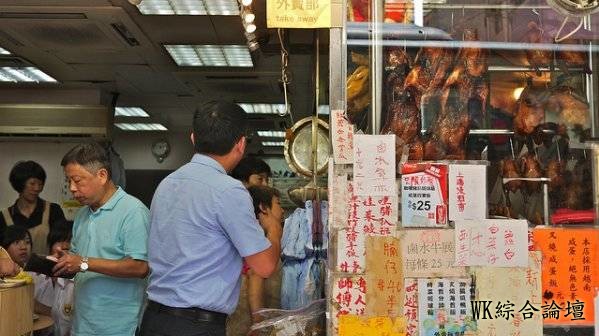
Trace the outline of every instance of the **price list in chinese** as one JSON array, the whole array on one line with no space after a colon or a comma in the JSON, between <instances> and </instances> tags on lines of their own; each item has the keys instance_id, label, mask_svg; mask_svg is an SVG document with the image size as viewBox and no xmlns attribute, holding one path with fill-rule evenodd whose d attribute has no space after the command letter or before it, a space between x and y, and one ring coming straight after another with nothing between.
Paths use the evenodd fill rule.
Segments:
<instances>
[{"instance_id":1,"label":"price list in chinese","mask_svg":"<svg viewBox=\"0 0 599 336\"><path fill-rule=\"evenodd\" d=\"M429 277L462 277L466 276L466 267L454 266L455 260L455 243L454 230L450 229L407 229L401 231L401 244L404 268L404 273L406 277L420 278Z\"/></svg>"},{"instance_id":2,"label":"price list in chinese","mask_svg":"<svg viewBox=\"0 0 599 336\"><path fill-rule=\"evenodd\" d=\"M472 320L471 313L471 303L473 292L470 278L449 278L445 279L418 279L419 329L419 334L424 336L435 335L435 333L444 331L447 332L462 333L467 331L476 330L475 324Z\"/></svg>"},{"instance_id":3,"label":"price list in chinese","mask_svg":"<svg viewBox=\"0 0 599 336\"><path fill-rule=\"evenodd\" d=\"M456 265L461 266L482 266L505 267L524 267L528 266L528 229L526 220L492 220L464 220L455 222L456 260Z\"/></svg>"},{"instance_id":4,"label":"price list in chinese","mask_svg":"<svg viewBox=\"0 0 599 336\"><path fill-rule=\"evenodd\" d=\"M401 214L402 227L445 227L447 224L447 202L448 198L447 181L447 165L422 164L403 164L401 170L401 197L402 201Z\"/></svg>"},{"instance_id":5,"label":"price list in chinese","mask_svg":"<svg viewBox=\"0 0 599 336\"><path fill-rule=\"evenodd\" d=\"M332 130L331 130L333 150L333 158L335 164L349 164L353 163L353 140L354 134L353 125L349 123L343 110L334 110L330 112L332 121L331 124Z\"/></svg>"},{"instance_id":6,"label":"price list in chinese","mask_svg":"<svg viewBox=\"0 0 599 336\"><path fill-rule=\"evenodd\" d=\"M353 167L355 190L355 195L380 196L397 196L396 184L395 139L395 135L356 135L354 138L354 163Z\"/></svg>"},{"instance_id":7,"label":"price list in chinese","mask_svg":"<svg viewBox=\"0 0 599 336\"><path fill-rule=\"evenodd\" d=\"M544 313L548 316L544 319L545 324L590 325L594 322L594 306L595 288L599 286L599 277L597 273L597 265L599 265L599 230L592 228L536 228L533 232L535 247L543 253L542 274Z\"/></svg>"},{"instance_id":8,"label":"price list in chinese","mask_svg":"<svg viewBox=\"0 0 599 336\"><path fill-rule=\"evenodd\" d=\"M394 237L383 237L372 236L367 237L366 246L367 278L371 285L368 293L369 299L367 306L367 312L368 316L384 316L397 317L403 313L402 309L404 301L405 292L404 279L402 267L402 262L399 239Z\"/></svg>"}]
</instances>

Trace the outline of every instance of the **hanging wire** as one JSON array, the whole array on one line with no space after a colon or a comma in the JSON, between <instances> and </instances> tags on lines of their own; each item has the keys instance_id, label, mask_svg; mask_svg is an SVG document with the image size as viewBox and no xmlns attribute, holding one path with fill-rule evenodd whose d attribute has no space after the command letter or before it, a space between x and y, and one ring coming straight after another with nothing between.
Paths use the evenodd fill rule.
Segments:
<instances>
[{"instance_id":1,"label":"hanging wire","mask_svg":"<svg viewBox=\"0 0 599 336\"><path fill-rule=\"evenodd\" d=\"M283 87L285 103L285 110L279 114L281 117L286 116L288 113L291 119L291 123L294 123L294 119L290 107L288 95L288 86L291 82L291 78L290 73L288 62L289 62L289 54L287 50L283 41L283 32L280 27L277 31L281 49L281 80Z\"/></svg>"}]
</instances>

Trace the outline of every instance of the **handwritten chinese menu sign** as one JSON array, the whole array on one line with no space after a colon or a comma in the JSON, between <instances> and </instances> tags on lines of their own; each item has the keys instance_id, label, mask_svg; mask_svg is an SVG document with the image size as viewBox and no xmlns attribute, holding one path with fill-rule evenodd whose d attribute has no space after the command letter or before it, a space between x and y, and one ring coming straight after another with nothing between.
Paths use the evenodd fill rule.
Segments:
<instances>
[{"instance_id":1,"label":"handwritten chinese menu sign","mask_svg":"<svg viewBox=\"0 0 599 336\"><path fill-rule=\"evenodd\" d=\"M402 201L401 214L402 227L445 227L447 224L447 202L448 198L447 179L447 166L440 164L418 164L404 163L401 167L401 195Z\"/></svg>"},{"instance_id":2,"label":"handwritten chinese menu sign","mask_svg":"<svg viewBox=\"0 0 599 336\"><path fill-rule=\"evenodd\" d=\"M328 182L329 214L329 223L331 228L342 228L346 227L347 221L347 208L349 196L347 184L348 178L346 174L336 175L333 168L334 166L332 159L329 159L328 174Z\"/></svg>"},{"instance_id":3,"label":"handwritten chinese menu sign","mask_svg":"<svg viewBox=\"0 0 599 336\"><path fill-rule=\"evenodd\" d=\"M528 266L528 229L526 220L500 220L489 219L472 221L468 220L455 221L456 261L456 266L482 266L505 267L524 267Z\"/></svg>"},{"instance_id":4,"label":"handwritten chinese menu sign","mask_svg":"<svg viewBox=\"0 0 599 336\"><path fill-rule=\"evenodd\" d=\"M383 316L396 317L403 314L403 305L405 293L404 278L402 268L402 262L399 239L394 237L369 236L366 240L366 250L367 280L371 285L368 292L369 298L366 311L368 316Z\"/></svg>"},{"instance_id":5,"label":"handwritten chinese menu sign","mask_svg":"<svg viewBox=\"0 0 599 336\"><path fill-rule=\"evenodd\" d=\"M337 259L338 265L337 269L342 272L355 273L360 273L364 271L365 261L364 257L365 253L365 238L369 235L375 235L388 236L395 232L397 219L397 197L381 196L377 197L365 196L358 196L353 193L353 182L347 182L349 198L347 209L347 224L345 228L339 231L337 248L338 252Z\"/></svg>"},{"instance_id":6,"label":"handwritten chinese menu sign","mask_svg":"<svg viewBox=\"0 0 599 336\"><path fill-rule=\"evenodd\" d=\"M395 150L395 135L355 135L354 140L354 173L355 195L382 196L396 196L397 194L395 179L396 175Z\"/></svg>"},{"instance_id":7,"label":"handwritten chinese menu sign","mask_svg":"<svg viewBox=\"0 0 599 336\"><path fill-rule=\"evenodd\" d=\"M559 314L554 314L544 320L544 324L592 325L594 318L594 308L593 301L595 294L595 287L599 287L599 276L597 272L597 265L599 265L599 230L588 228L581 229L549 228L537 228L533 231L535 247L543 253L542 273L543 293L543 303L548 306L547 310L556 310Z\"/></svg>"},{"instance_id":8,"label":"handwritten chinese menu sign","mask_svg":"<svg viewBox=\"0 0 599 336\"><path fill-rule=\"evenodd\" d=\"M336 317L349 314L361 316L365 314L366 306L366 300L367 284L366 279L360 276L354 277L342 277L334 279L332 294L332 298L336 313Z\"/></svg>"},{"instance_id":9,"label":"handwritten chinese menu sign","mask_svg":"<svg viewBox=\"0 0 599 336\"><path fill-rule=\"evenodd\" d=\"M487 214L486 208L487 204L486 195L487 195L486 170L486 165L465 165L451 164L449 167L449 219L453 221L465 219L485 219Z\"/></svg>"},{"instance_id":10,"label":"handwritten chinese menu sign","mask_svg":"<svg viewBox=\"0 0 599 336\"><path fill-rule=\"evenodd\" d=\"M418 279L412 278L405 278L405 297L404 306L403 310L406 321L406 336L418 336Z\"/></svg>"},{"instance_id":11,"label":"handwritten chinese menu sign","mask_svg":"<svg viewBox=\"0 0 599 336\"><path fill-rule=\"evenodd\" d=\"M406 336L405 329L405 321L401 318L392 319L391 317L386 316L367 318L361 318L357 316L346 315L340 317L338 335L341 336Z\"/></svg>"},{"instance_id":12,"label":"handwritten chinese menu sign","mask_svg":"<svg viewBox=\"0 0 599 336\"><path fill-rule=\"evenodd\" d=\"M445 333L461 333L476 330L476 325L471 316L471 308L472 290L470 278L445 278L443 279L418 279L419 331L419 336L434 336Z\"/></svg>"},{"instance_id":13,"label":"handwritten chinese menu sign","mask_svg":"<svg viewBox=\"0 0 599 336\"><path fill-rule=\"evenodd\" d=\"M267 28L329 28L332 26L331 15L331 0L267 0Z\"/></svg>"},{"instance_id":14,"label":"handwritten chinese menu sign","mask_svg":"<svg viewBox=\"0 0 599 336\"><path fill-rule=\"evenodd\" d=\"M505 268L483 267L476 270L476 280L479 285L477 289L477 302L485 302L492 301L489 308L490 318L484 316L485 312L479 304L478 310L480 315L477 320L479 335L484 336L505 334L503 335L543 336L543 319L540 309L542 305L541 284L541 251L529 252L529 266L525 268Z\"/></svg>"},{"instance_id":15,"label":"handwritten chinese menu sign","mask_svg":"<svg viewBox=\"0 0 599 336\"><path fill-rule=\"evenodd\" d=\"M353 141L354 133L353 126L347 119L343 110L333 110L331 113L331 130L333 150L333 158L335 164L349 164L353 163Z\"/></svg>"},{"instance_id":16,"label":"handwritten chinese menu sign","mask_svg":"<svg viewBox=\"0 0 599 336\"><path fill-rule=\"evenodd\" d=\"M411 229L401 231L401 245L404 268L404 273L406 277L422 278L429 277L462 277L466 276L466 271L465 267L454 266L455 258L455 239L454 230L450 229L429 229L423 230Z\"/></svg>"}]
</instances>

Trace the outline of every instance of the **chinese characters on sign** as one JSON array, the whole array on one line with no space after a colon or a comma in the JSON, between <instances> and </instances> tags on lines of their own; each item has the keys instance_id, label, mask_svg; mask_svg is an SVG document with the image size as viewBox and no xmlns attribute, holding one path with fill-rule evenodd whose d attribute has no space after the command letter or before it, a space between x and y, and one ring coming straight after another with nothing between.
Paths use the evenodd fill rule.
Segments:
<instances>
[{"instance_id":1,"label":"chinese characters on sign","mask_svg":"<svg viewBox=\"0 0 599 336\"><path fill-rule=\"evenodd\" d=\"M391 317L385 316L367 318L361 318L357 316L344 315L340 317L338 335L341 336L404 336L407 334L403 331L405 328L405 321L401 318L392 319Z\"/></svg>"},{"instance_id":2,"label":"chinese characters on sign","mask_svg":"<svg viewBox=\"0 0 599 336\"><path fill-rule=\"evenodd\" d=\"M403 227L445 227L447 224L447 201L448 197L447 184L447 165L433 164L411 164L407 163L402 165L401 172L401 193L402 205L401 210L402 214L401 221Z\"/></svg>"},{"instance_id":3,"label":"chinese characters on sign","mask_svg":"<svg viewBox=\"0 0 599 336\"><path fill-rule=\"evenodd\" d=\"M449 219L453 221L465 219L482 219L486 218L487 195L486 186L486 166L482 165L458 165L450 164L449 169Z\"/></svg>"},{"instance_id":4,"label":"chinese characters on sign","mask_svg":"<svg viewBox=\"0 0 599 336\"><path fill-rule=\"evenodd\" d=\"M267 0L267 28L331 28L331 0Z\"/></svg>"},{"instance_id":5,"label":"chinese characters on sign","mask_svg":"<svg viewBox=\"0 0 599 336\"><path fill-rule=\"evenodd\" d=\"M592 325L594 318L594 309L593 300L595 296L595 288L599 286L599 278L597 274L597 266L599 262L599 230L593 229L535 228L533 235L536 248L542 252L544 256L542 266L543 304L556 311L563 309L568 310L569 314L554 315L554 319L545 319L546 324ZM553 301L555 307L551 307ZM582 301L584 305L577 303ZM577 318L584 316L584 319Z\"/></svg>"},{"instance_id":6,"label":"chinese characters on sign","mask_svg":"<svg viewBox=\"0 0 599 336\"><path fill-rule=\"evenodd\" d=\"M543 326L543 321L540 311L540 307L542 303L541 290L541 255L540 251L528 252L529 259L527 268L509 268L481 267L476 270L476 280L478 284L477 299L486 301L473 301L473 316L477 323L482 336L494 335L499 335L498 330L508 335L542 336Z\"/></svg>"},{"instance_id":7,"label":"chinese characters on sign","mask_svg":"<svg viewBox=\"0 0 599 336\"><path fill-rule=\"evenodd\" d=\"M404 267L404 273L406 277L462 277L466 276L466 271L465 267L461 267L453 266L455 261L455 243L454 230L446 229L433 229L421 230L411 229L401 231L401 244Z\"/></svg>"},{"instance_id":8,"label":"chinese characters on sign","mask_svg":"<svg viewBox=\"0 0 599 336\"><path fill-rule=\"evenodd\" d=\"M355 135L354 140L354 173L355 195L381 196L397 196L396 183L395 140L395 135Z\"/></svg>"},{"instance_id":9,"label":"chinese characters on sign","mask_svg":"<svg viewBox=\"0 0 599 336\"><path fill-rule=\"evenodd\" d=\"M406 326L406 336L416 336L418 333L418 280L413 278L405 278L405 297L404 306L403 310L407 325Z\"/></svg>"},{"instance_id":10,"label":"chinese characters on sign","mask_svg":"<svg viewBox=\"0 0 599 336\"><path fill-rule=\"evenodd\" d=\"M418 279L419 326L419 335L424 336L431 336L438 332L458 333L467 331L476 330L476 325L471 316L471 306L472 294L471 279L467 278L448 278L444 279Z\"/></svg>"},{"instance_id":11,"label":"chinese characters on sign","mask_svg":"<svg viewBox=\"0 0 599 336\"><path fill-rule=\"evenodd\" d=\"M360 273L364 271L365 262L364 258L365 252L365 238L369 235L378 235L387 236L392 234L396 230L397 212L397 197L382 196L378 197L362 196L358 196L353 193L353 183L348 182L349 203L347 209L347 225L344 229L339 231L338 244L338 270L342 272L355 273Z\"/></svg>"},{"instance_id":12,"label":"chinese characters on sign","mask_svg":"<svg viewBox=\"0 0 599 336\"><path fill-rule=\"evenodd\" d=\"M347 120L343 110L333 110L331 113L331 129L334 164L349 164L353 163L353 140L354 134L353 125Z\"/></svg>"},{"instance_id":13,"label":"chinese characters on sign","mask_svg":"<svg viewBox=\"0 0 599 336\"><path fill-rule=\"evenodd\" d=\"M370 285L368 294L369 298L366 311L368 316L382 316L397 317L403 314L403 302L405 294L404 278L402 270L402 262L399 239L394 237L383 237L369 236L366 241L366 252L367 280Z\"/></svg>"},{"instance_id":14,"label":"chinese characters on sign","mask_svg":"<svg viewBox=\"0 0 599 336\"><path fill-rule=\"evenodd\" d=\"M492 220L463 220L455 222L456 260L456 265L461 266L482 266L505 267L524 267L528 266L528 232L526 220Z\"/></svg>"},{"instance_id":15,"label":"chinese characters on sign","mask_svg":"<svg viewBox=\"0 0 599 336\"><path fill-rule=\"evenodd\" d=\"M362 277L342 277L336 279L333 285L332 298L336 308L336 317L343 315L356 315L361 316L365 314L366 304L367 281Z\"/></svg>"}]
</instances>

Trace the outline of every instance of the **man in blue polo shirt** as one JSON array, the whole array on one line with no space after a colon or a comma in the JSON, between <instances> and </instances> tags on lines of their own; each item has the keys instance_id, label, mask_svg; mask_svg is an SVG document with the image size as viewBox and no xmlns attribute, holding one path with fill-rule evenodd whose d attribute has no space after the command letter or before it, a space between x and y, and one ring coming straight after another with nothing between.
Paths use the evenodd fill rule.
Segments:
<instances>
[{"instance_id":1,"label":"man in blue polo shirt","mask_svg":"<svg viewBox=\"0 0 599 336\"><path fill-rule=\"evenodd\" d=\"M262 224L257 221L250 196L243 184L228 175L243 157L246 145L245 131L246 125L245 112L236 104L221 102L211 102L200 107L194 115L192 141L196 152L191 161L164 179L155 192L151 207L150 234L148 244L151 273L149 278L148 295L149 302L142 320L141 336L169 336L198 335L225 336L225 317L234 311L238 303L242 258L255 273L265 278L269 277L275 269L280 254L281 222L276 218L266 218Z\"/></svg>"},{"instance_id":2,"label":"man in blue polo shirt","mask_svg":"<svg viewBox=\"0 0 599 336\"><path fill-rule=\"evenodd\" d=\"M70 189L75 199L85 205L77 214L75 218L70 253L64 252L54 269L56 275L77 273L75 279L74 301L73 335L130 336L134 335L139 321L148 271L147 258L147 242L149 218L149 211L140 201L114 185L110 178L110 164L104 149L95 142L76 146L64 156L61 164L69 181Z\"/></svg>"}]
</instances>

